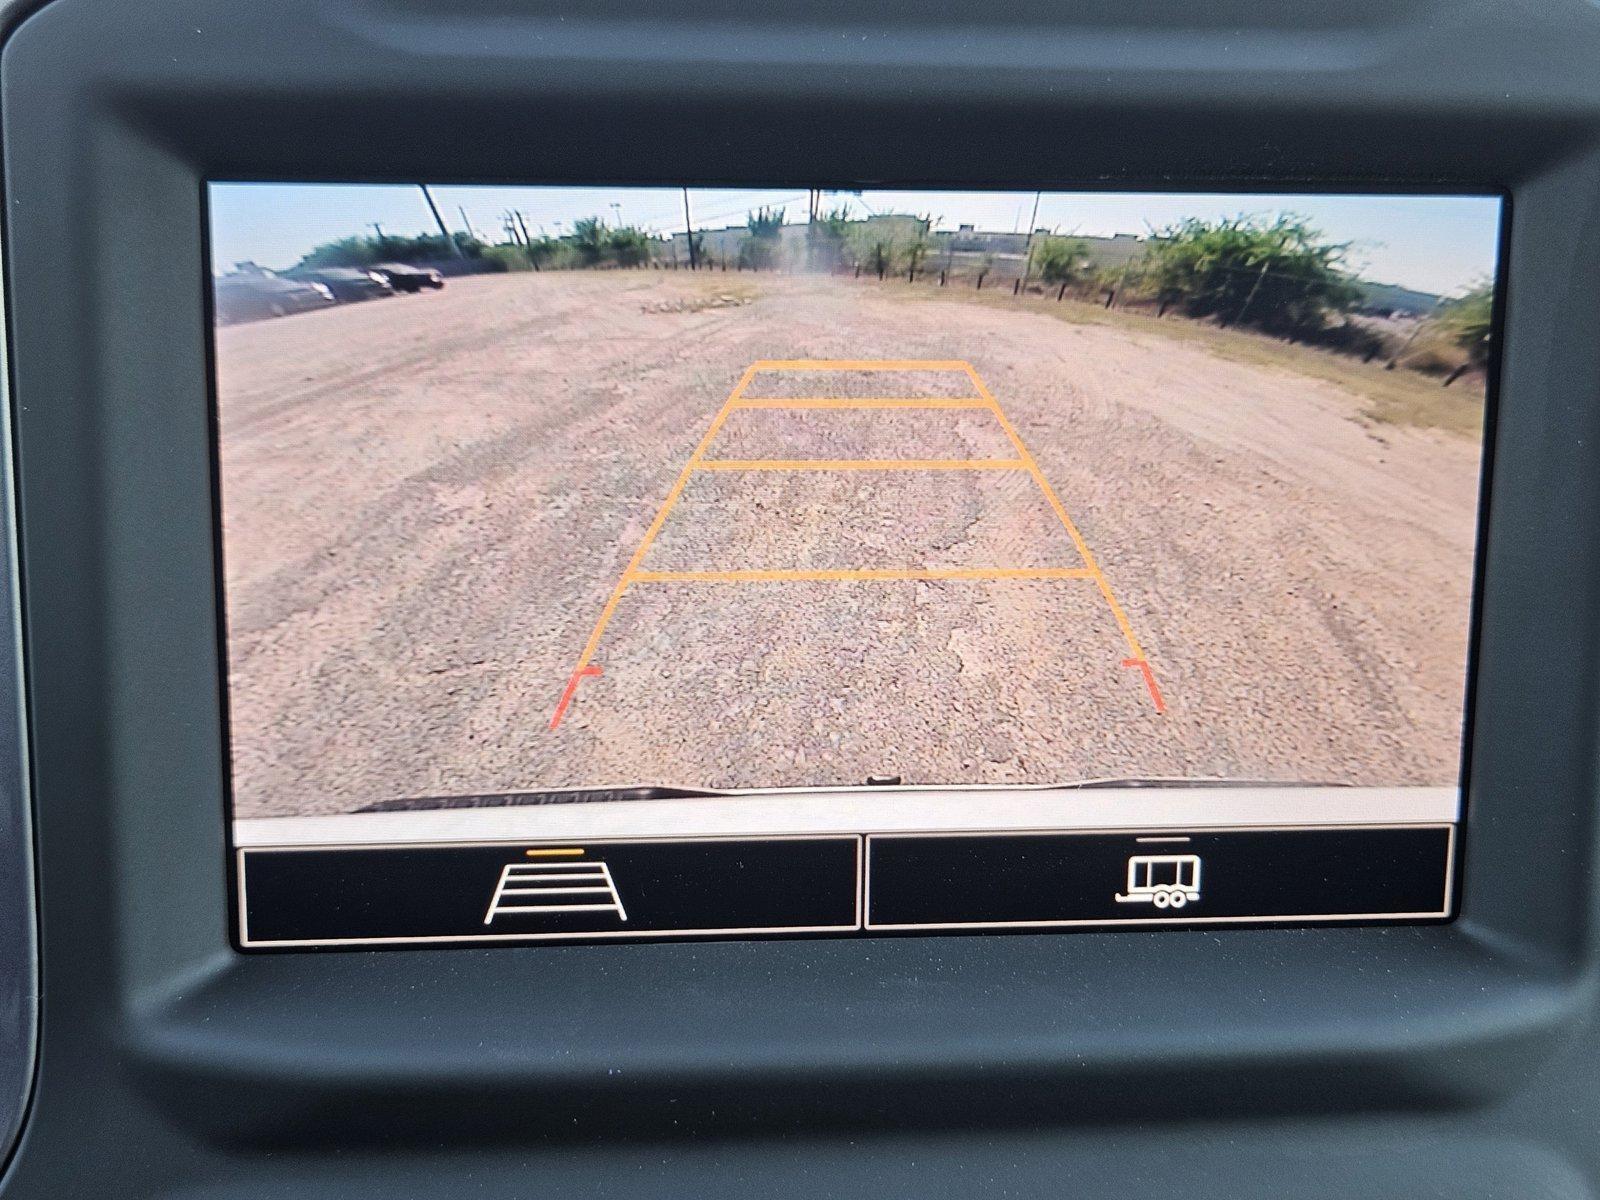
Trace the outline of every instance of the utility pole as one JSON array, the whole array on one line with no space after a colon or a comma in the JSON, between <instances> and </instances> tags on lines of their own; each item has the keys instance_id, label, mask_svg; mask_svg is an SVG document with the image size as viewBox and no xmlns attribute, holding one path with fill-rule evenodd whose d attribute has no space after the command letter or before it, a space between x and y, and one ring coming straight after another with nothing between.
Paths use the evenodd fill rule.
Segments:
<instances>
[{"instance_id":1,"label":"utility pole","mask_svg":"<svg viewBox=\"0 0 1600 1200\"><path fill-rule=\"evenodd\" d=\"M444 239L456 258L465 258L464 253L446 226L428 187L426 184L418 184L419 188L433 216L441 235Z\"/></svg>"},{"instance_id":2,"label":"utility pole","mask_svg":"<svg viewBox=\"0 0 1600 1200\"><path fill-rule=\"evenodd\" d=\"M808 217L805 241L806 251L806 259L805 266L808 271L815 269L816 249L816 224L818 212L820 193L820 189L808 189Z\"/></svg>"},{"instance_id":3,"label":"utility pole","mask_svg":"<svg viewBox=\"0 0 1600 1200\"><path fill-rule=\"evenodd\" d=\"M476 235L465 212L464 206L458 206L458 211L461 217L463 225L468 235L472 240L477 241Z\"/></svg>"},{"instance_id":4,"label":"utility pole","mask_svg":"<svg viewBox=\"0 0 1600 1200\"><path fill-rule=\"evenodd\" d=\"M1024 272L1019 290L1025 292L1031 272L1031 265L1034 248L1034 231L1037 225L1037 216L1042 192L1036 191L1032 212L1030 219L1026 245L1026 255Z\"/></svg>"},{"instance_id":5,"label":"utility pole","mask_svg":"<svg viewBox=\"0 0 1600 1200\"><path fill-rule=\"evenodd\" d=\"M688 187L683 187L683 196L684 212L691 270L698 270L698 259L690 210Z\"/></svg>"},{"instance_id":6,"label":"utility pole","mask_svg":"<svg viewBox=\"0 0 1600 1200\"><path fill-rule=\"evenodd\" d=\"M520 210L511 210L520 231L525 256L535 271L540 270L538 260L535 256L524 216Z\"/></svg>"}]
</instances>

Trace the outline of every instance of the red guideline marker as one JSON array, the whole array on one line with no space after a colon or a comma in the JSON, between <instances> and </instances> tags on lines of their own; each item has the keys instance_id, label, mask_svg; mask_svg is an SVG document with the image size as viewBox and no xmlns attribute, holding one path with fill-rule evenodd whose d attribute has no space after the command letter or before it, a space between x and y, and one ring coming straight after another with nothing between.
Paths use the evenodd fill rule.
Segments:
<instances>
[{"instance_id":1,"label":"red guideline marker","mask_svg":"<svg viewBox=\"0 0 1600 1200\"><path fill-rule=\"evenodd\" d=\"M563 692L549 723L549 728L554 731L561 722L581 680L586 677L602 675L602 668L597 665L588 665L574 671Z\"/></svg>"},{"instance_id":2,"label":"red guideline marker","mask_svg":"<svg viewBox=\"0 0 1600 1200\"><path fill-rule=\"evenodd\" d=\"M1142 672L1155 708L1158 714L1165 713L1165 705L1151 668L1147 661L1141 658L1129 658L1122 661L1121 665L1125 668L1138 667Z\"/></svg>"}]
</instances>

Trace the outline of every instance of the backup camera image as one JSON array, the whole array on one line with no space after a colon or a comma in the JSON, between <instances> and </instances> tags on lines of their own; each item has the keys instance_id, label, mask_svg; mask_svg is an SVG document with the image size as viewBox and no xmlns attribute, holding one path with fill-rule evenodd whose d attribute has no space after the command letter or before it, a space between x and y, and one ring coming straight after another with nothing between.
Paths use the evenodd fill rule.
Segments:
<instances>
[{"instance_id":1,"label":"backup camera image","mask_svg":"<svg viewBox=\"0 0 1600 1200\"><path fill-rule=\"evenodd\" d=\"M1499 202L1487 197L752 190L214 183L210 203L234 816L260 840L278 819L412 814L395 839L426 839L466 812L656 806L653 829L674 832L671 804L717 798L721 833L770 832L773 801L846 789L852 828L919 787L948 812L964 790L1013 803L1083 785L1189 788L1198 810L1224 810L1234 786L1455 790L1459 780ZM1183 856L1131 867L1127 881L1189 877Z\"/></svg>"},{"instance_id":2,"label":"backup camera image","mask_svg":"<svg viewBox=\"0 0 1600 1200\"><path fill-rule=\"evenodd\" d=\"M877 776L921 784L1053 784L1121 777L1451 785L1458 776L1498 202L1484 198L832 192L260 185L212 186L229 668L237 816L337 813L465 796L609 786L751 788L855 785Z\"/></svg>"}]
</instances>

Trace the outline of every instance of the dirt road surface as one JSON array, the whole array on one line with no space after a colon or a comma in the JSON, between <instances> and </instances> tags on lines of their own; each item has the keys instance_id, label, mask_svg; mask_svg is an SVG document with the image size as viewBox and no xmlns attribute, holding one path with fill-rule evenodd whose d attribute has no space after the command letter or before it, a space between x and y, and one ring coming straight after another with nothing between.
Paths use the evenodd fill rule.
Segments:
<instances>
[{"instance_id":1,"label":"dirt road surface","mask_svg":"<svg viewBox=\"0 0 1600 1200\"><path fill-rule=\"evenodd\" d=\"M916 300L916 288L845 280L614 272L536 274L453 280L442 293L365 303L218 331L235 802L239 817L341 813L396 799L590 785L781 786L852 783L886 772L916 783L1027 782L1144 775L1440 786L1457 778L1479 451L1467 438L1362 422L1359 399L1330 384L1223 359L1164 336L982 305ZM824 397L983 400L962 371L784 371L752 375L743 396L775 403L732 409L703 452L708 461L806 460L808 468L692 471L636 569L663 578L624 587L556 729L550 720L626 570L692 456L752 362L805 359L968 361L1055 494L1126 618L1125 632L1067 527L990 408L782 407L776 401ZM829 462L895 459L894 468L842 469ZM1149 664L1161 705L1130 648L1129 631ZM791 578L869 570L896 577Z\"/></svg>"}]
</instances>

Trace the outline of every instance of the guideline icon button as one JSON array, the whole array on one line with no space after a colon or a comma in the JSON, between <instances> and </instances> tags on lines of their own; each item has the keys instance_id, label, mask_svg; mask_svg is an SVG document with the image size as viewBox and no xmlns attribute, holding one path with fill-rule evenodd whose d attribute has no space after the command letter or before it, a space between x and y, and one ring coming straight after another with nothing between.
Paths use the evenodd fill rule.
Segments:
<instances>
[{"instance_id":1,"label":"guideline icon button","mask_svg":"<svg viewBox=\"0 0 1600 1200\"><path fill-rule=\"evenodd\" d=\"M583 859L584 850L564 848L557 850L529 850L524 854L541 861L522 861L506 864L501 871L483 921L486 927L502 916L610 912L623 922L627 921L626 911L608 866L604 861Z\"/></svg>"},{"instance_id":2,"label":"guideline icon button","mask_svg":"<svg viewBox=\"0 0 1600 1200\"><path fill-rule=\"evenodd\" d=\"M1116 902L1127 904L1150 904L1159 909L1180 909L1201 899L1201 881L1202 859L1196 854L1169 854L1165 855L1133 855L1127 861L1126 890L1115 895Z\"/></svg>"}]
</instances>

